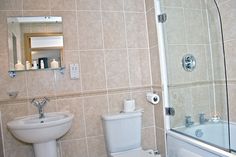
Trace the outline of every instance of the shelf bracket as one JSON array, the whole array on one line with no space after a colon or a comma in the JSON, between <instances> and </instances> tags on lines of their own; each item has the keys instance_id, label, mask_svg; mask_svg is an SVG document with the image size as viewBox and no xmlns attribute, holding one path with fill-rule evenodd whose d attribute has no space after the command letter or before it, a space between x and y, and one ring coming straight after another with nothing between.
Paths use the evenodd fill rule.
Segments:
<instances>
[{"instance_id":1,"label":"shelf bracket","mask_svg":"<svg viewBox=\"0 0 236 157\"><path fill-rule=\"evenodd\" d=\"M10 71L8 72L9 76L9 77L14 78L16 77L16 72L14 71Z\"/></svg>"}]
</instances>

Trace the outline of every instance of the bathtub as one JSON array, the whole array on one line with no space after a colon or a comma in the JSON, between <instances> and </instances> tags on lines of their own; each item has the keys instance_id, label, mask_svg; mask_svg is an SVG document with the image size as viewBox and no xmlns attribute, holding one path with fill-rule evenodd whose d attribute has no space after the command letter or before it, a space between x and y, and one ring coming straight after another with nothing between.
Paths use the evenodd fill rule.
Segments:
<instances>
[{"instance_id":1,"label":"bathtub","mask_svg":"<svg viewBox=\"0 0 236 157\"><path fill-rule=\"evenodd\" d=\"M167 140L168 146L167 151L168 157L236 157L236 155L227 151L229 147L228 138L228 128L227 123L223 122L213 123L210 122L202 125L196 125L189 128L183 127L177 128L167 131ZM231 142L231 149L236 150L236 124L232 123L230 125L230 130L231 134L230 138Z\"/></svg>"}]
</instances>

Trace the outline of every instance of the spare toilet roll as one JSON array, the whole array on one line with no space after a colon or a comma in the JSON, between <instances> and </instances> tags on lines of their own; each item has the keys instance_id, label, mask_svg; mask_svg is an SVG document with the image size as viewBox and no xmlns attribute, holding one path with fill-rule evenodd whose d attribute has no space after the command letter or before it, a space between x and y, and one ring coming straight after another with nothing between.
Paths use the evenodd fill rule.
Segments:
<instances>
[{"instance_id":1,"label":"spare toilet roll","mask_svg":"<svg viewBox=\"0 0 236 157\"><path fill-rule=\"evenodd\" d=\"M125 100L124 101L124 112L134 112L135 110L135 100L131 99L127 99Z\"/></svg>"},{"instance_id":2,"label":"spare toilet roll","mask_svg":"<svg viewBox=\"0 0 236 157\"><path fill-rule=\"evenodd\" d=\"M148 101L151 103L155 105L156 103L157 105L160 99L158 95L154 93L150 92L149 91L146 95Z\"/></svg>"}]
</instances>

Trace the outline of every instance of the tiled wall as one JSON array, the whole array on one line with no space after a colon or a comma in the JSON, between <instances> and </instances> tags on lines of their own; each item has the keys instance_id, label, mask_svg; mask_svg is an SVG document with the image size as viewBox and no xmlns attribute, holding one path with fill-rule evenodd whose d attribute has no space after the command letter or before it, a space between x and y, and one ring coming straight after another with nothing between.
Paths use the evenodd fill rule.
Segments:
<instances>
[{"instance_id":1,"label":"tiled wall","mask_svg":"<svg viewBox=\"0 0 236 157\"><path fill-rule=\"evenodd\" d=\"M160 91L160 81L157 48L157 43L154 39L148 38L148 33L155 30L151 27L148 32L146 20L146 16L153 17L153 5L150 12L146 12L144 0L36 0L0 0L0 34L1 38L0 43L0 108L2 112L3 130L5 150L5 157L16 157L20 156L29 157L33 156L32 146L21 142L15 139L6 128L6 123L16 117L37 113L36 108L29 103L32 98L46 96L50 97L50 101L45 108L46 112L61 111L69 111L75 114L75 118L73 122L72 129L62 138L58 141L61 157L106 157L104 138L101 122L101 115L108 113L116 113L122 110L122 104L124 99L131 98L135 99L138 108L144 108L142 136L142 144L145 149L150 148L162 147L164 135L162 120L162 113L161 106L155 108L155 112L158 113L155 121L154 111L154 107L147 102L144 94L152 89L152 79L157 91ZM47 15L63 16L64 50L65 63L66 67L64 75L57 71L38 71L18 72L16 78L8 77L8 60L7 27L6 18L9 16L45 16ZM80 79L76 80L70 80L68 68L70 63L78 63L80 68ZM9 98L7 92L20 91L16 99ZM150 55L154 57L150 62ZM151 72L151 65L154 71ZM157 142L156 139L156 129L157 131ZM151 48L149 52L149 43Z\"/></svg>"}]
</instances>

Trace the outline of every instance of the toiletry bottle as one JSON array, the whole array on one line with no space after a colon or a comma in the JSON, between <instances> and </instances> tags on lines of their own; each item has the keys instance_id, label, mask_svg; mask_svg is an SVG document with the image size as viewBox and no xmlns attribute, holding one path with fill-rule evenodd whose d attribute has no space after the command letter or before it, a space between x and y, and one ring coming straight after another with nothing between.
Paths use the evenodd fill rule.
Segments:
<instances>
[{"instance_id":1,"label":"toiletry bottle","mask_svg":"<svg viewBox=\"0 0 236 157\"><path fill-rule=\"evenodd\" d=\"M51 63L51 68L58 68L59 66L58 62L54 59L53 60Z\"/></svg>"},{"instance_id":2,"label":"toiletry bottle","mask_svg":"<svg viewBox=\"0 0 236 157\"><path fill-rule=\"evenodd\" d=\"M31 65L29 61L26 61L26 70L27 70L31 69Z\"/></svg>"},{"instance_id":3,"label":"toiletry bottle","mask_svg":"<svg viewBox=\"0 0 236 157\"><path fill-rule=\"evenodd\" d=\"M22 64L20 60L18 60L16 65L15 63L15 70L25 70L25 66Z\"/></svg>"},{"instance_id":4,"label":"toiletry bottle","mask_svg":"<svg viewBox=\"0 0 236 157\"><path fill-rule=\"evenodd\" d=\"M38 69L37 65L37 61L33 61L33 65L32 69Z\"/></svg>"},{"instance_id":5,"label":"toiletry bottle","mask_svg":"<svg viewBox=\"0 0 236 157\"><path fill-rule=\"evenodd\" d=\"M44 61L42 59L40 62L40 68L43 69L44 69Z\"/></svg>"}]
</instances>

